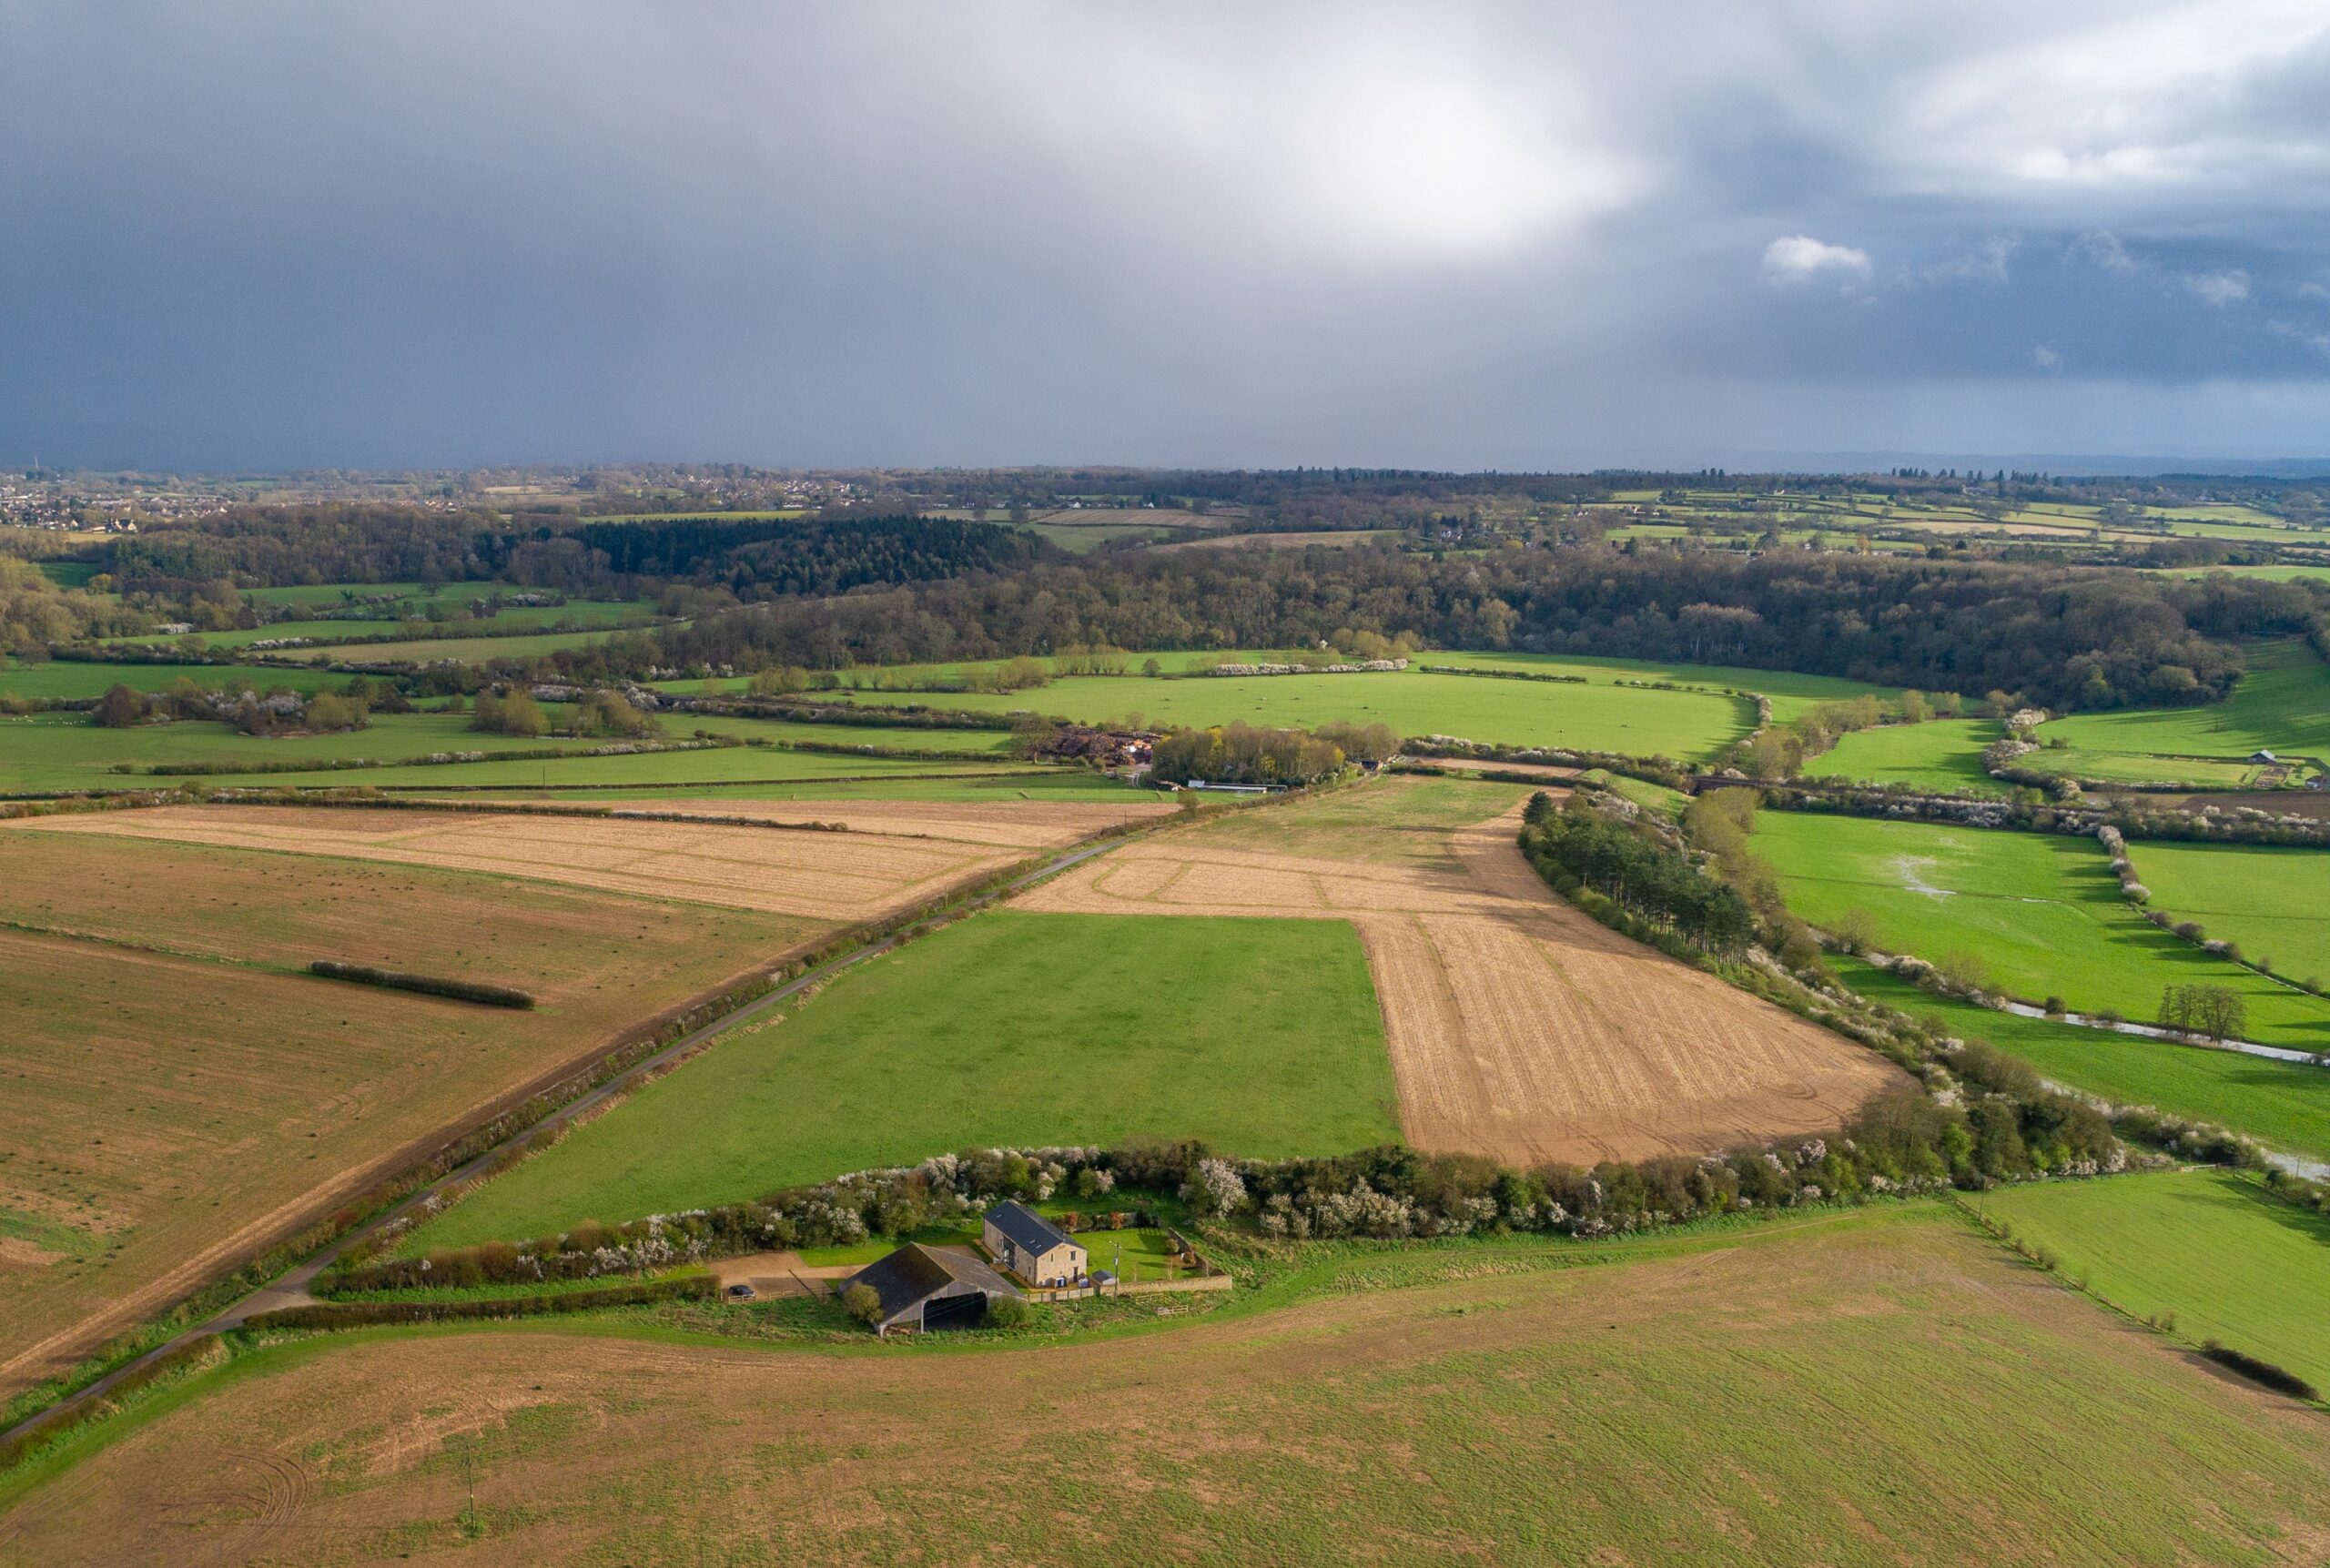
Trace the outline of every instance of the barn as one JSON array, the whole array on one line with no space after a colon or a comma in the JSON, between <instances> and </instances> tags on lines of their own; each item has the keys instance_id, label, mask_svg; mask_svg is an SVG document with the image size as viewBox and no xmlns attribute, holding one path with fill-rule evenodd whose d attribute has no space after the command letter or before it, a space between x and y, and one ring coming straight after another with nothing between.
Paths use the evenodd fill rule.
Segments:
<instances>
[{"instance_id":1,"label":"barn","mask_svg":"<svg viewBox=\"0 0 2330 1568\"><path fill-rule=\"evenodd\" d=\"M875 1291L880 1310L872 1325L884 1337L894 1329L924 1331L975 1326L985 1319L988 1300L1004 1296L1018 1297L1022 1292L988 1265L967 1253L907 1243L842 1282L844 1291L862 1283Z\"/></svg>"}]
</instances>

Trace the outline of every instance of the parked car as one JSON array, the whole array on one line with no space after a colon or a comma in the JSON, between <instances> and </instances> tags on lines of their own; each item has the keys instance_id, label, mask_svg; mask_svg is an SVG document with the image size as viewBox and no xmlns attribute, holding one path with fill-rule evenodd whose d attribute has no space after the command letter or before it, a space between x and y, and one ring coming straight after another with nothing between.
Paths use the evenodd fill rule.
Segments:
<instances>
[{"instance_id":1,"label":"parked car","mask_svg":"<svg viewBox=\"0 0 2330 1568\"><path fill-rule=\"evenodd\" d=\"M755 1291L750 1284L739 1282L729 1286L726 1291L728 1297L734 1300L753 1300L755 1296Z\"/></svg>"}]
</instances>

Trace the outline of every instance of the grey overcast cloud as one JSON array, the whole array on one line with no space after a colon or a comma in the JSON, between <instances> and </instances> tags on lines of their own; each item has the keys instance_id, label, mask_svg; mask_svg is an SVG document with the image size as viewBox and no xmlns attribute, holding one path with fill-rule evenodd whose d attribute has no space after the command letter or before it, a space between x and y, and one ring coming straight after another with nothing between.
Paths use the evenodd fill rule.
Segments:
<instances>
[{"instance_id":1,"label":"grey overcast cloud","mask_svg":"<svg viewBox=\"0 0 2330 1568\"><path fill-rule=\"evenodd\" d=\"M1464 469L1753 461L1757 454L1922 452L2313 457L2330 452L2330 8L2280 0L2089 4L1240 5L160 4L0 0L0 462L204 468L724 459L768 464L1386 463Z\"/></svg>"}]
</instances>

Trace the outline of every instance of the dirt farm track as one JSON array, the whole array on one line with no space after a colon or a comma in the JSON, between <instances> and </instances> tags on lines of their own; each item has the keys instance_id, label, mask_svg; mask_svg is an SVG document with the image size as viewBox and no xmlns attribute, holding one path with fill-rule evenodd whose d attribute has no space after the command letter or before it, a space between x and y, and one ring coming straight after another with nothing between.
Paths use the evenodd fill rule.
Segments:
<instances>
[{"instance_id":1,"label":"dirt farm track","mask_svg":"<svg viewBox=\"0 0 2330 1568\"><path fill-rule=\"evenodd\" d=\"M1519 806L1491 821L1449 831L1444 858L1388 862L1279 854L1180 832L1127 845L1030 893L1020 906L1058 912L1227 915L1351 919L1362 935L1383 1008L1407 1139L1423 1150L1474 1152L1512 1163L1634 1159L1660 1154L1712 1152L1742 1141L1831 1129L1899 1076L1870 1052L1609 931L1552 895L1515 846Z\"/></svg>"}]
</instances>

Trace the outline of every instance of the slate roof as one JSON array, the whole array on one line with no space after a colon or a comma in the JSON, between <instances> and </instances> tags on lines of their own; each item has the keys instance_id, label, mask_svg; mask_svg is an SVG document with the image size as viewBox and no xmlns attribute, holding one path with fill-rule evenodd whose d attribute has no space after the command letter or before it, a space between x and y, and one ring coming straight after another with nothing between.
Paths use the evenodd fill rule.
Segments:
<instances>
[{"instance_id":1,"label":"slate roof","mask_svg":"<svg viewBox=\"0 0 2330 1568\"><path fill-rule=\"evenodd\" d=\"M1006 1238L1030 1253L1040 1255L1060 1245L1071 1243L1071 1238L1058 1227L1016 1200L1007 1200L989 1209L986 1217Z\"/></svg>"},{"instance_id":2,"label":"slate roof","mask_svg":"<svg viewBox=\"0 0 2330 1568\"><path fill-rule=\"evenodd\" d=\"M874 1289L880 1301L882 1320L887 1322L914 1309L918 1303L938 1294L964 1294L973 1288L989 1295L1020 1295L1018 1289L981 1260L966 1255L908 1242L851 1277L849 1285L865 1284Z\"/></svg>"}]
</instances>

